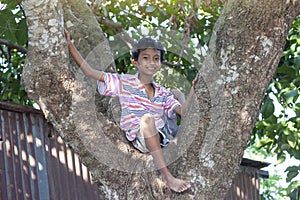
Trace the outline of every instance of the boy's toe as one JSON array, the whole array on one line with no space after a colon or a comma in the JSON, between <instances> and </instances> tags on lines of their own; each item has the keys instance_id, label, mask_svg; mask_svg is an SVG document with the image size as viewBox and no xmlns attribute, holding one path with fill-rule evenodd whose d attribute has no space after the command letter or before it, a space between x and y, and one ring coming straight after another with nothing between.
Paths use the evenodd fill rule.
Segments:
<instances>
[{"instance_id":1,"label":"boy's toe","mask_svg":"<svg viewBox=\"0 0 300 200\"><path fill-rule=\"evenodd\" d=\"M179 193L183 192L187 190L191 187L191 184L189 183L185 183L187 184L182 185L178 190Z\"/></svg>"}]
</instances>

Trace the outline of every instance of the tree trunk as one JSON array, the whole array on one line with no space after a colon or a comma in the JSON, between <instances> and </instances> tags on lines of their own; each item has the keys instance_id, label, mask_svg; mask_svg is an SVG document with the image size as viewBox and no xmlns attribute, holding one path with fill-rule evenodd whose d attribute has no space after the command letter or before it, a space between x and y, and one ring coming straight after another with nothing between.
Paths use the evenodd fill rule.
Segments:
<instances>
[{"instance_id":1,"label":"tree trunk","mask_svg":"<svg viewBox=\"0 0 300 200\"><path fill-rule=\"evenodd\" d=\"M93 67L104 70L109 69L114 70L110 49L97 22L83 0L40 1L36 0L23 0L29 29L29 46L23 76L23 82L30 97L39 103L46 117L56 128L64 139L79 155L92 172L106 199L223 199L238 168L254 124L258 116L265 91L271 79L279 61L291 23L300 12L298 1L271 0L267 1L247 0L229 0L215 26L211 40L207 57L200 71L200 79L196 86L196 90L187 115L183 120L177 141L163 150L172 171L178 177L192 180L192 189L182 194L175 194L165 188L158 173L153 166L151 156L140 154L126 142L124 134L106 113L111 102L116 100L103 101L95 94L96 83L86 79L72 60L70 61L66 42L63 33L63 27L68 28L80 51Z\"/></svg>"}]
</instances>

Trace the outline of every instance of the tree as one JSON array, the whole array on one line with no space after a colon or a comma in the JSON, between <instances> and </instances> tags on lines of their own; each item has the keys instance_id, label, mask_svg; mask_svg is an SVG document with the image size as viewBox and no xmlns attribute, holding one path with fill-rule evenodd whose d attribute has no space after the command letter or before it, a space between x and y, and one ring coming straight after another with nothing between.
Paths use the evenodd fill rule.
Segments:
<instances>
[{"instance_id":1,"label":"tree","mask_svg":"<svg viewBox=\"0 0 300 200\"><path fill-rule=\"evenodd\" d=\"M209 48L209 52L200 73L202 78L197 86L198 90L190 109L191 114L182 121L182 137L195 136L190 147L185 151L184 144L178 143L176 147L184 152L171 166L175 171L194 179L194 185L191 196L206 199L220 199L229 187L229 183L237 169L244 149L247 143L253 125L259 112L260 105L265 89L272 77L280 57L289 25L298 13L296 8L299 7L299 1L285 2L276 1L264 2L251 2L229 1L225 6L223 12L215 26ZM24 82L31 97L39 103L50 121L59 129L65 140L73 146L94 173L96 179L100 180L106 190L121 197L127 196L131 198L143 195L148 197L160 195L172 195L155 188L155 173L137 175L113 169L107 171L101 160L91 160L96 156L86 149L82 142L89 132L82 135L83 131L77 128L75 122L81 119L85 119L82 124L87 123L99 123L99 121L89 122L90 117L96 114L93 110L88 113L80 112L80 116L75 115L74 110L78 111L78 107L94 102L87 98L84 103L79 101L93 95L94 91L86 91L87 86L76 78L77 68L73 65L68 66L67 52L62 33L58 31L63 24L61 18L61 9L59 5L50 6L45 5L47 12L43 9L43 3L32 1L25 1L27 19L29 26L29 48L24 76ZM76 41L80 40L91 45L79 44L80 50L86 55L96 44L95 39L104 40L95 20L91 15L83 2L73 2L69 1L63 6L65 22L70 22L77 28L81 28L82 35L72 34ZM120 132L110 121L104 120L104 115L100 114L100 127L105 128L107 132ZM117 189L123 184L127 186L127 193ZM78 90L82 98L72 99ZM190 198L186 195L174 196L174 198ZM153 192L142 192L146 184L148 190ZM53 41L53 43L46 45L44 41ZM90 27L88 28L81 23L86 22ZM117 177L119 181L118 185L113 179ZM105 179L113 174L110 181ZM132 193L132 187L138 192ZM81 20L73 17L82 16ZM85 36L94 36L88 38L84 41ZM39 16L38 24L35 16ZM97 139L96 135L92 135L93 139ZM102 140L98 142L105 146ZM255 85L257 78L260 82ZM136 152L131 155L139 156ZM144 184L143 180L149 180ZM273 27L277 27L274 32Z\"/></svg>"}]
</instances>

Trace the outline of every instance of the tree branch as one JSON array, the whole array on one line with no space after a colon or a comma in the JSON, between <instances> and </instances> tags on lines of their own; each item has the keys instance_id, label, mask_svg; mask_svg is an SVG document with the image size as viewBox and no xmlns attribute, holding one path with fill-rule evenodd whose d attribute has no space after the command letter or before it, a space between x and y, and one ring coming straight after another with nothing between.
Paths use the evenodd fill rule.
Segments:
<instances>
[{"instance_id":1,"label":"tree branch","mask_svg":"<svg viewBox=\"0 0 300 200\"><path fill-rule=\"evenodd\" d=\"M27 53L27 49L25 47L14 44L9 41L2 39L0 39L0 44L6 45L7 47L11 49L15 49L22 53L26 54Z\"/></svg>"},{"instance_id":2,"label":"tree branch","mask_svg":"<svg viewBox=\"0 0 300 200\"><path fill-rule=\"evenodd\" d=\"M163 61L162 64L170 67L176 67L174 68L178 67L182 67L183 65L179 63L170 63L172 62Z\"/></svg>"}]
</instances>

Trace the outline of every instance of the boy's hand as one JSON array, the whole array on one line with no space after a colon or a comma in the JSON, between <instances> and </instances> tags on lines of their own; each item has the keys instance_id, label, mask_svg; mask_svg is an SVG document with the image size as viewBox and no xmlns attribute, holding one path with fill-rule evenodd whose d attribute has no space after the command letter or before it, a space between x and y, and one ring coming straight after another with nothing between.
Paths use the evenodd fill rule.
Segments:
<instances>
[{"instance_id":1,"label":"boy's hand","mask_svg":"<svg viewBox=\"0 0 300 200\"><path fill-rule=\"evenodd\" d=\"M65 37L69 45L70 42L71 43L70 35L68 31L65 29L64 30Z\"/></svg>"},{"instance_id":2,"label":"boy's hand","mask_svg":"<svg viewBox=\"0 0 300 200\"><path fill-rule=\"evenodd\" d=\"M198 81L200 74L198 73L197 72L196 76L192 82L192 85L191 89L194 93L195 85Z\"/></svg>"}]
</instances>

